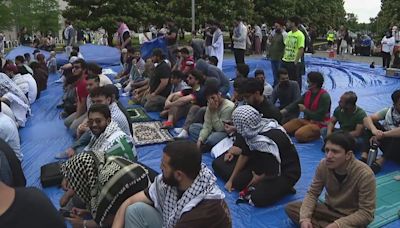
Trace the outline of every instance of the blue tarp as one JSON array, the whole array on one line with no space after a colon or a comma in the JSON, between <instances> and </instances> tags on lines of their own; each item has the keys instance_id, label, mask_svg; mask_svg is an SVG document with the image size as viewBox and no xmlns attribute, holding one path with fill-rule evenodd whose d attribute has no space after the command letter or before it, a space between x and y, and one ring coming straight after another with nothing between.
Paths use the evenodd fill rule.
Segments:
<instances>
[{"instance_id":1,"label":"blue tarp","mask_svg":"<svg viewBox=\"0 0 400 228\"><path fill-rule=\"evenodd\" d=\"M144 60L145 60L150 57L151 57L153 49L158 48L160 48L163 52L166 57L168 52L165 38L157 38L147 42L143 43L141 46L141 55Z\"/></svg>"},{"instance_id":2,"label":"blue tarp","mask_svg":"<svg viewBox=\"0 0 400 228\"><path fill-rule=\"evenodd\" d=\"M102 66L114 66L120 64L120 53L119 49L107 46L89 44L85 44L80 46L80 52L83 56L87 62L95 62ZM20 55L24 55L26 53L30 53L31 57L35 48L24 46L20 46L13 49L6 55L6 59L14 60L16 56ZM56 55L58 65L65 65L68 61L68 56L63 52ZM41 53L45 55L46 59L49 57L50 53L44 50L40 50Z\"/></svg>"},{"instance_id":3,"label":"blue tarp","mask_svg":"<svg viewBox=\"0 0 400 228\"><path fill-rule=\"evenodd\" d=\"M32 105L33 116L29 120L25 128L20 129L21 141L21 150L24 154L23 167L29 186L35 186L41 188L39 180L40 168L44 164L55 161L54 155L70 146L72 142L72 138L67 131L59 117L60 111L55 108L61 98L62 90L61 85L51 83L46 91L42 92L41 98ZM306 59L307 71L319 71L323 73L326 81L325 86L332 98L332 109L336 107L340 96L344 91L353 90L358 94L359 98L358 104L370 114L384 107L391 105L390 95L394 90L399 88L399 79L385 77L382 69L370 69L368 65L358 63L335 61L327 59L310 57ZM315 168L324 155L321 151L322 141L318 140L312 143L300 144L295 142L300 156L302 171L302 177L296 185L297 194L285 198L272 206L264 208L255 208L245 204L235 205L238 193L226 193L226 200L231 211L234 227L294 227L284 212L284 206L289 202L302 199L305 194L314 174ZM160 173L160 161L163 145L152 145L138 148L139 160ZM245 60L251 67L251 76L257 67L265 70L268 82L272 83L272 74L269 60L249 58ZM43 189L56 206L63 192L57 187ZM235 64L233 59L226 59L223 65L223 69L229 77L234 77ZM379 176L399 169L400 166L388 161ZM203 161L211 168L212 157L208 154L204 154ZM400 227L400 221L398 220L385 227ZM152 118L159 119L158 113L149 113ZM219 186L224 190L224 183L218 179ZM55 75L51 75L50 82L59 78ZM122 97L122 102L127 106L127 97Z\"/></svg>"}]
</instances>

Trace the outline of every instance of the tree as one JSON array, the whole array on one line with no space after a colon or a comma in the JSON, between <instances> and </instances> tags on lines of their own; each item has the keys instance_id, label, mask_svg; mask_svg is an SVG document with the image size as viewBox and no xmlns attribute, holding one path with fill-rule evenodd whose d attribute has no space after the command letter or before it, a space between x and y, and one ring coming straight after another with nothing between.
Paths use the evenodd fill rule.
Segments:
<instances>
[{"instance_id":1,"label":"tree","mask_svg":"<svg viewBox=\"0 0 400 228\"><path fill-rule=\"evenodd\" d=\"M0 30L5 30L10 29L13 23L13 18L11 12L11 10L7 4L3 2L0 2L0 22L1 20L0 26Z\"/></svg>"},{"instance_id":2,"label":"tree","mask_svg":"<svg viewBox=\"0 0 400 228\"><path fill-rule=\"evenodd\" d=\"M359 26L358 19L357 15L356 15L353 13L347 13L346 16L346 21L345 25L348 29L352 31L356 31L359 30Z\"/></svg>"},{"instance_id":3,"label":"tree","mask_svg":"<svg viewBox=\"0 0 400 228\"><path fill-rule=\"evenodd\" d=\"M381 35L382 35L394 25L400 21L400 0L381 0L381 8L380 12L379 12L376 20L378 31Z\"/></svg>"},{"instance_id":4,"label":"tree","mask_svg":"<svg viewBox=\"0 0 400 228\"><path fill-rule=\"evenodd\" d=\"M54 32L58 31L59 25L58 26L59 14L60 14L59 9L58 0L13 0L9 2L10 6L10 10L16 26L18 30L26 26L28 30L36 32L47 33L49 30Z\"/></svg>"},{"instance_id":5,"label":"tree","mask_svg":"<svg viewBox=\"0 0 400 228\"><path fill-rule=\"evenodd\" d=\"M324 33L328 30L329 26L337 27L345 21L345 13L343 0L310 0L306 1L286 0L254 0L255 8L255 18L258 23L267 23L271 25L278 19L286 19L295 15L301 17L304 23L309 24L314 24L320 32Z\"/></svg>"}]
</instances>

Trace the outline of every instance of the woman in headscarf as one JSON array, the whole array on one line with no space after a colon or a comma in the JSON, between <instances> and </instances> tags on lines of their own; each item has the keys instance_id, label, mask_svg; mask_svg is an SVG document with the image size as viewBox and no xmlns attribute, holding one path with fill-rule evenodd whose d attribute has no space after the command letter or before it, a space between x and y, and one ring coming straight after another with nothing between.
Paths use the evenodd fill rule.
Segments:
<instances>
[{"instance_id":1,"label":"woman in headscarf","mask_svg":"<svg viewBox=\"0 0 400 228\"><path fill-rule=\"evenodd\" d=\"M65 179L67 188L69 193L78 197L85 203L87 210L72 209L72 218L69 219L73 225L78 225L86 227L106 227L111 226L114 215L122 203L128 198L138 192L147 188L150 183L152 174L149 175L149 170L140 164L134 163L122 157L113 156L105 157L103 153L91 152L77 154L61 166L61 171ZM83 220L86 214L90 214L94 220Z\"/></svg>"},{"instance_id":2,"label":"woman in headscarf","mask_svg":"<svg viewBox=\"0 0 400 228\"><path fill-rule=\"evenodd\" d=\"M295 193L293 187L300 178L301 172L299 158L296 149L283 128L276 120L263 118L256 109L248 105L239 106L233 113L232 118L233 123L237 130L238 135L236 139L235 144L242 150L231 175L225 186L229 192L233 189L242 191L240 195L244 199L248 200L250 204L260 207L273 204L288 194Z\"/></svg>"}]
</instances>

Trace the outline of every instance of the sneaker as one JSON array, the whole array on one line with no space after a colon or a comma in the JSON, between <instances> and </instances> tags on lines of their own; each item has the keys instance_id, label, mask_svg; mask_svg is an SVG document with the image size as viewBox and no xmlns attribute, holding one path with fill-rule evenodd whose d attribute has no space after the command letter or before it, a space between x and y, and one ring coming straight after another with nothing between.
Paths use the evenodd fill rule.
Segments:
<instances>
[{"instance_id":1,"label":"sneaker","mask_svg":"<svg viewBox=\"0 0 400 228\"><path fill-rule=\"evenodd\" d=\"M177 139L182 139L190 137L189 136L188 132L186 130L182 129L182 131L174 138Z\"/></svg>"},{"instance_id":2,"label":"sneaker","mask_svg":"<svg viewBox=\"0 0 400 228\"><path fill-rule=\"evenodd\" d=\"M57 159L68 159L69 157L66 151L62 151L64 152L57 153L55 157Z\"/></svg>"},{"instance_id":3,"label":"sneaker","mask_svg":"<svg viewBox=\"0 0 400 228\"><path fill-rule=\"evenodd\" d=\"M164 121L161 127L161 129L169 129L173 128L173 123L170 121Z\"/></svg>"},{"instance_id":4,"label":"sneaker","mask_svg":"<svg viewBox=\"0 0 400 228\"><path fill-rule=\"evenodd\" d=\"M122 97L126 97L130 96L130 92L126 92L121 94Z\"/></svg>"},{"instance_id":5,"label":"sneaker","mask_svg":"<svg viewBox=\"0 0 400 228\"><path fill-rule=\"evenodd\" d=\"M177 134L180 134L183 130L183 128L174 128L174 132Z\"/></svg>"}]
</instances>

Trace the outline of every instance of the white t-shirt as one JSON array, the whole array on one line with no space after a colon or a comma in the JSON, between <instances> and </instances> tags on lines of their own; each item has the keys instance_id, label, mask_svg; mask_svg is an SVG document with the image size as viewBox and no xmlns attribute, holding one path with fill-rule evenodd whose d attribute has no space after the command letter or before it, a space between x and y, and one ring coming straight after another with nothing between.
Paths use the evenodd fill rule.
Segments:
<instances>
[{"instance_id":1,"label":"white t-shirt","mask_svg":"<svg viewBox=\"0 0 400 228\"><path fill-rule=\"evenodd\" d=\"M12 148L19 160L22 160L23 155L20 151L20 140L17 127L12 119L6 115L4 113L0 112L0 138L2 139Z\"/></svg>"},{"instance_id":2,"label":"white t-shirt","mask_svg":"<svg viewBox=\"0 0 400 228\"><path fill-rule=\"evenodd\" d=\"M28 74L23 75L24 78L25 76L27 83L28 81L29 86L28 97L28 99L31 105L36 99L38 90L37 88L37 84L35 80L32 75Z\"/></svg>"},{"instance_id":3,"label":"white t-shirt","mask_svg":"<svg viewBox=\"0 0 400 228\"><path fill-rule=\"evenodd\" d=\"M106 75L102 74L100 74L99 77L100 81L99 86L104 86L110 84L112 84L112 82Z\"/></svg>"}]
</instances>

